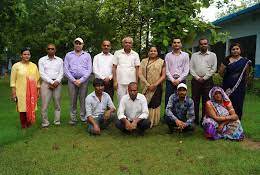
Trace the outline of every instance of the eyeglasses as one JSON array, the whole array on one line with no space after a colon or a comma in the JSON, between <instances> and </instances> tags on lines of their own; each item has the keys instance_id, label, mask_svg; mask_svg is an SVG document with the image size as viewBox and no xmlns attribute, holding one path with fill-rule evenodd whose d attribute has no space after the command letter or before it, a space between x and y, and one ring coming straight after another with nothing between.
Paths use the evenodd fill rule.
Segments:
<instances>
[{"instance_id":1,"label":"eyeglasses","mask_svg":"<svg viewBox=\"0 0 260 175\"><path fill-rule=\"evenodd\" d=\"M81 45L83 44L79 42L75 42L75 45Z\"/></svg>"},{"instance_id":2,"label":"eyeglasses","mask_svg":"<svg viewBox=\"0 0 260 175\"><path fill-rule=\"evenodd\" d=\"M55 50L55 48L47 48L47 50Z\"/></svg>"}]
</instances>

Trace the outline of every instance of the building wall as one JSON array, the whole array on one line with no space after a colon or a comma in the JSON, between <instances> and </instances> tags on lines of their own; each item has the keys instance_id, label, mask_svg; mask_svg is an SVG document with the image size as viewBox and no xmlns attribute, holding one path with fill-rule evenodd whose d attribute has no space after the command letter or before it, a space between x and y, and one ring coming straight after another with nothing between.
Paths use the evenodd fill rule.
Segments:
<instances>
[{"instance_id":1,"label":"building wall","mask_svg":"<svg viewBox=\"0 0 260 175\"><path fill-rule=\"evenodd\" d=\"M260 78L260 9L256 10L256 11L241 15L225 22L223 22L217 26L221 27L220 31L225 32L229 32L231 38L229 39L233 39L254 35L256 35L256 41L255 62L255 77L256 77ZM198 45L198 41L200 37L199 35L196 40L195 39L191 47L195 47ZM228 39L226 49L227 47L226 54L227 55L228 54L228 50L230 42ZM208 36L210 35L206 32L204 36Z\"/></svg>"}]
</instances>

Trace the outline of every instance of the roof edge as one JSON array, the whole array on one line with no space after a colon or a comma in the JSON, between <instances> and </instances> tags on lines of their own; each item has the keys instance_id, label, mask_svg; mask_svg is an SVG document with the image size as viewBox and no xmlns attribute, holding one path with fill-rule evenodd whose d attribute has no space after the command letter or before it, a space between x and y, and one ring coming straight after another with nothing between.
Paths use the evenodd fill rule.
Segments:
<instances>
[{"instance_id":1,"label":"roof edge","mask_svg":"<svg viewBox=\"0 0 260 175\"><path fill-rule=\"evenodd\" d=\"M258 9L260 9L260 3L256 4L252 6L247 8L234 13L228 15L218 19L212 22L212 24L216 25L221 24L225 22L233 19L241 15L254 11Z\"/></svg>"}]
</instances>

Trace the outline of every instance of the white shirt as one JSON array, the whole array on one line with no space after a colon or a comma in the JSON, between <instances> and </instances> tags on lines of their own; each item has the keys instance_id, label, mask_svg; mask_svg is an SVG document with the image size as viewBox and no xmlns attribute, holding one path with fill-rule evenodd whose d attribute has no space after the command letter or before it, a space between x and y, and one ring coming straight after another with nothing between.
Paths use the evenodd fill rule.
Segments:
<instances>
[{"instance_id":1,"label":"white shirt","mask_svg":"<svg viewBox=\"0 0 260 175\"><path fill-rule=\"evenodd\" d=\"M209 79L215 73L217 69L217 58L215 53L208 51L204 54L203 55L200 51L193 54L192 53L190 64L190 72L192 76L196 79L197 79L200 77L201 77L205 80Z\"/></svg>"},{"instance_id":2,"label":"white shirt","mask_svg":"<svg viewBox=\"0 0 260 175\"><path fill-rule=\"evenodd\" d=\"M124 49L123 49L116 51L114 54L113 64L116 65L117 65L117 70L116 75L117 73L117 78L118 84L123 84L127 85L131 82L136 82L136 66L140 66L140 61L138 53L134 52L136 51L131 50L129 54L125 53Z\"/></svg>"},{"instance_id":3,"label":"white shirt","mask_svg":"<svg viewBox=\"0 0 260 175\"><path fill-rule=\"evenodd\" d=\"M136 98L134 101L130 98L129 94L123 96L121 100L120 101L119 107L117 115L119 120L123 118L125 118L131 121L136 117L140 119L147 119L149 114L148 108L147 101L144 95L139 93L138 93Z\"/></svg>"},{"instance_id":4,"label":"white shirt","mask_svg":"<svg viewBox=\"0 0 260 175\"><path fill-rule=\"evenodd\" d=\"M47 55L41 58L40 58L38 63L40 75L41 79L46 82L49 83L53 84L55 80L56 81L61 82L61 81L63 77L63 60L55 55L54 58L50 59Z\"/></svg>"},{"instance_id":5,"label":"white shirt","mask_svg":"<svg viewBox=\"0 0 260 175\"><path fill-rule=\"evenodd\" d=\"M94 91L86 97L85 101L86 113L86 117L92 116L94 118L98 117L99 115L103 115L105 111L106 111L109 106L110 110L112 108L116 109L109 95L105 92L102 93L101 102L96 95L95 91Z\"/></svg>"},{"instance_id":6,"label":"white shirt","mask_svg":"<svg viewBox=\"0 0 260 175\"><path fill-rule=\"evenodd\" d=\"M93 64L93 72L96 78L104 79L108 77L111 80L113 77L112 71L113 63L113 57L114 57L111 53L105 54L103 52L98 54L94 57Z\"/></svg>"}]
</instances>

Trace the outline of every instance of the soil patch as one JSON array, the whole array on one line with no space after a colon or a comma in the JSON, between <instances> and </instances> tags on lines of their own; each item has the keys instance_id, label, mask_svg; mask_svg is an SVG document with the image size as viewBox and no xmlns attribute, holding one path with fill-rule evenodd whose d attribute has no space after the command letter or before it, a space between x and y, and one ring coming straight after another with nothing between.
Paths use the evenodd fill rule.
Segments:
<instances>
[{"instance_id":1,"label":"soil patch","mask_svg":"<svg viewBox=\"0 0 260 175\"><path fill-rule=\"evenodd\" d=\"M243 142L242 141L242 145L246 148L256 150L260 150L260 142L254 141L248 138L245 138Z\"/></svg>"}]
</instances>

